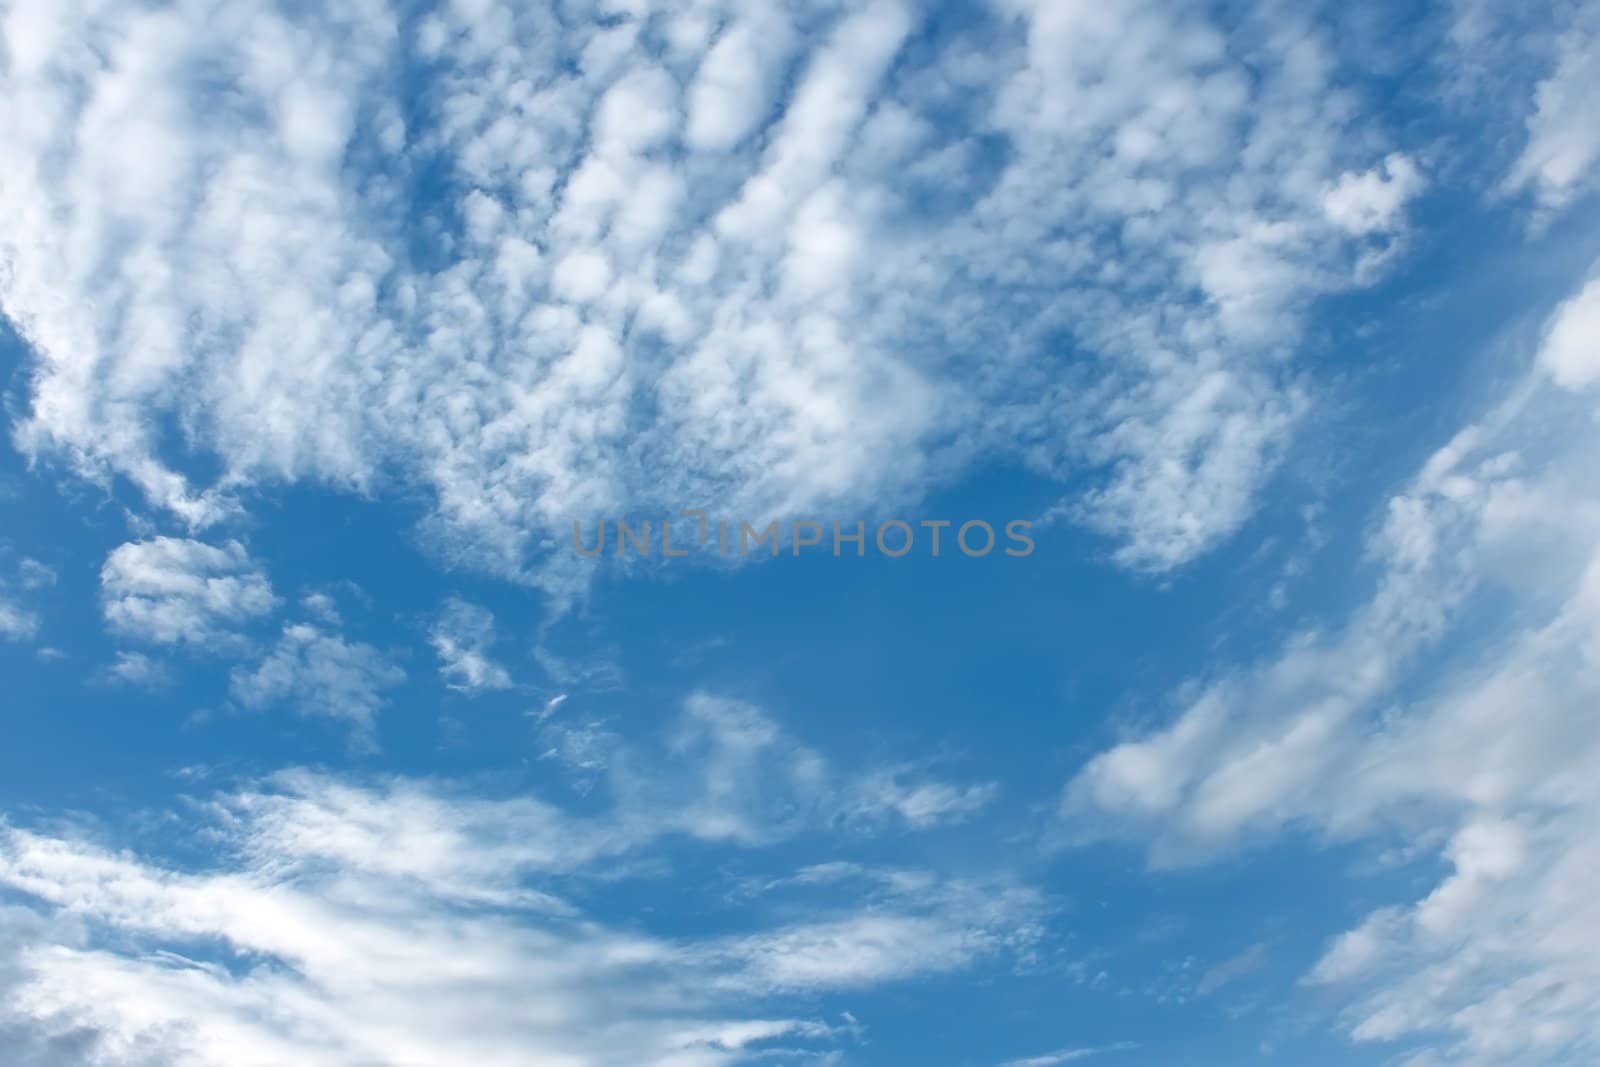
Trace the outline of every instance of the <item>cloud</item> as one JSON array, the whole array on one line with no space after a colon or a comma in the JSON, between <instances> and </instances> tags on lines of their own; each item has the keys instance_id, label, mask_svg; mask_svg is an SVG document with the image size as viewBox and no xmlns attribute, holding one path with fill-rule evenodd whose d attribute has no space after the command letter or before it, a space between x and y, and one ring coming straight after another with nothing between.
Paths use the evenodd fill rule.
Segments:
<instances>
[{"instance_id":1,"label":"cloud","mask_svg":"<svg viewBox=\"0 0 1600 1067\"><path fill-rule=\"evenodd\" d=\"M1125 1042L1107 1046L1064 1049L1042 1055L1007 1061L999 1067L1055 1067L1114 1052L1127 1051L1137 1048L1136 1044Z\"/></svg>"},{"instance_id":2,"label":"cloud","mask_svg":"<svg viewBox=\"0 0 1600 1067\"><path fill-rule=\"evenodd\" d=\"M56 584L57 574L54 568L31 558L23 558L18 565L18 582L25 590L34 590L52 587Z\"/></svg>"},{"instance_id":3,"label":"cloud","mask_svg":"<svg viewBox=\"0 0 1600 1067\"><path fill-rule=\"evenodd\" d=\"M1207 970L1196 985L1196 993L1200 996L1207 996L1265 965L1268 954L1266 945L1257 944Z\"/></svg>"},{"instance_id":4,"label":"cloud","mask_svg":"<svg viewBox=\"0 0 1600 1067\"><path fill-rule=\"evenodd\" d=\"M1527 141L1506 182L1513 190L1531 190L1546 213L1564 207L1595 186L1596 163L1600 161L1600 103L1596 103L1600 79L1594 72L1600 61L1600 10L1591 4L1579 4L1573 25L1556 41L1554 69L1535 87L1533 112L1527 118Z\"/></svg>"},{"instance_id":5,"label":"cloud","mask_svg":"<svg viewBox=\"0 0 1600 1067\"><path fill-rule=\"evenodd\" d=\"M42 624L39 614L10 591L13 584L27 594L55 584L56 576L53 569L31 558L24 558L18 564L14 583L0 575L0 639L19 642L32 641Z\"/></svg>"},{"instance_id":6,"label":"cloud","mask_svg":"<svg viewBox=\"0 0 1600 1067\"><path fill-rule=\"evenodd\" d=\"M124 544L112 551L101 569L100 581L103 616L109 628L120 636L157 644L184 644L195 647L237 643L240 627L270 613L277 603L267 579L239 542L233 540L217 546L190 539L160 537Z\"/></svg>"},{"instance_id":7,"label":"cloud","mask_svg":"<svg viewBox=\"0 0 1600 1067\"><path fill-rule=\"evenodd\" d=\"M1390 230L1399 222L1406 202L1420 191L1424 181L1415 164L1404 155L1391 155L1381 166L1364 173L1346 173L1329 189L1324 198L1324 211L1336 224L1353 233L1366 234Z\"/></svg>"},{"instance_id":8,"label":"cloud","mask_svg":"<svg viewBox=\"0 0 1600 1067\"><path fill-rule=\"evenodd\" d=\"M1562 305L1551 319L1539 355L1543 368L1557 384L1570 390L1580 390L1600 382L1600 279L1590 282Z\"/></svg>"},{"instance_id":9,"label":"cloud","mask_svg":"<svg viewBox=\"0 0 1600 1067\"><path fill-rule=\"evenodd\" d=\"M1556 1064L1600 1042L1589 1006L1600 997L1600 970L1581 946L1600 938L1600 914L1580 896L1593 864L1600 798L1590 774L1600 743L1591 709L1600 701L1600 477L1591 458L1600 447L1590 379L1567 346L1588 308L1592 279L1551 315L1532 369L1502 403L1462 430L1393 498L1371 540L1376 586L1339 626L1297 634L1272 659L1195 687L1174 723L1096 755L1065 789L1062 814L1076 836L1124 836L1148 842L1154 863L1196 862L1239 844L1297 830L1331 841L1386 841L1396 834L1416 849L1440 842L1446 874L1422 899L1385 906L1334 943L1310 977L1348 997L1348 1031L1357 1041L1426 1041L1414 1064Z\"/></svg>"},{"instance_id":10,"label":"cloud","mask_svg":"<svg viewBox=\"0 0 1600 1067\"><path fill-rule=\"evenodd\" d=\"M765 120L788 56L794 45L795 31L782 9L772 5L752 4L744 15L721 31L700 62L688 93L685 141L696 150L726 150L736 147Z\"/></svg>"},{"instance_id":11,"label":"cloud","mask_svg":"<svg viewBox=\"0 0 1600 1067\"><path fill-rule=\"evenodd\" d=\"M1332 83L1328 43L1297 20L1218 26L1193 11L1148 4L1114 16L1083 4L1012 3L1025 31L1025 62L996 91L993 124L1011 145L1011 161L976 203L961 287L941 291L941 306L975 324L953 335L959 351L993 351L998 395L981 395L983 411L1017 411L1020 422L994 421L994 433L1025 442L1026 457L1044 470L1099 469L1109 474L1073 503L1077 518L1119 540L1118 560L1144 570L1167 571L1204 553L1243 524L1310 400L1295 372L1270 354L1297 337L1308 304L1319 294L1361 283L1368 251L1324 211L1325 189L1358 166L1343 138L1348 101ZM973 278L1004 283L1019 311L1002 331L985 318ZM1038 348L1054 345L1078 358L1071 373L1034 361Z\"/></svg>"},{"instance_id":12,"label":"cloud","mask_svg":"<svg viewBox=\"0 0 1600 1067\"><path fill-rule=\"evenodd\" d=\"M823 1054L851 1039L855 1025L833 1027L802 1014L810 994L872 987L962 968L1019 950L1033 939L1040 901L1023 890L924 876L916 894L885 889L866 900L807 896L805 911L743 913L726 932L681 937L651 933L636 913L611 918L587 913L560 890L609 871L605 823L566 815L529 797L477 797L444 783L399 779L362 783L297 770L213 799L177 823L186 841L204 838L218 851L201 866L110 851L71 831L38 832L0 823L0 883L27 906L0 911L0 1034L23 1034L36 1045L72 1038L79 1063L281 1064L446 1063L670 1064L693 1067L752 1062L785 1052Z\"/></svg>"},{"instance_id":13,"label":"cloud","mask_svg":"<svg viewBox=\"0 0 1600 1067\"><path fill-rule=\"evenodd\" d=\"M39 620L36 614L0 594L0 637L15 641L30 641L38 631Z\"/></svg>"},{"instance_id":14,"label":"cloud","mask_svg":"<svg viewBox=\"0 0 1600 1067\"><path fill-rule=\"evenodd\" d=\"M245 708L258 709L287 704L305 715L329 717L345 721L351 729L353 743L363 747L375 746L376 717L387 701L384 691L404 683L406 674L374 647L360 642L350 642L309 622L286 625L277 642L257 664L235 668L230 677L229 697Z\"/></svg>"},{"instance_id":15,"label":"cloud","mask_svg":"<svg viewBox=\"0 0 1600 1067\"><path fill-rule=\"evenodd\" d=\"M1524 194L1533 205L1529 220L1538 229L1594 188L1600 141L1594 131L1594 59L1600 43L1600 8L1587 0L1545 8L1529 8L1483 0L1456 0L1450 7L1446 47L1435 57L1444 75L1447 95L1460 117L1477 123L1490 143L1513 146L1515 150L1494 161L1498 174L1489 187L1494 193Z\"/></svg>"},{"instance_id":16,"label":"cloud","mask_svg":"<svg viewBox=\"0 0 1600 1067\"><path fill-rule=\"evenodd\" d=\"M1350 131L1355 98L1339 88L1329 44L1307 23L1141 4L1116 20L1083 4L1000 3L960 25L923 26L914 6L883 0L841 13L752 2L724 23L688 8L651 18L578 6L567 16L518 4L443 5L413 23L379 0L313 10L187 0L160 8L26 0L9 6L0 148L19 163L0 187L0 305L33 353L20 447L99 481L121 476L196 529L238 512L254 490L303 481L362 493L419 486L432 502L426 542L446 559L542 584L564 603L593 573L561 549L572 519L700 506L754 518L879 511L914 501L984 460L1022 461L1074 491L1070 514L1112 539L1126 566L1167 571L1211 549L1245 523L1310 400L1299 372L1285 360L1316 297L1371 280L1374 233L1398 239L1410 174L1370 128Z\"/></svg>"},{"instance_id":17,"label":"cloud","mask_svg":"<svg viewBox=\"0 0 1600 1067\"><path fill-rule=\"evenodd\" d=\"M335 599L327 593L317 592L302 596L300 603L301 609L309 616L315 620L331 626L339 626L342 622L342 617Z\"/></svg>"},{"instance_id":18,"label":"cloud","mask_svg":"<svg viewBox=\"0 0 1600 1067\"><path fill-rule=\"evenodd\" d=\"M868 820L892 814L909 826L919 828L964 821L991 804L1000 791L994 782L962 786L936 781L903 781L906 771L892 770L870 774L855 789L855 810Z\"/></svg>"},{"instance_id":19,"label":"cloud","mask_svg":"<svg viewBox=\"0 0 1600 1067\"><path fill-rule=\"evenodd\" d=\"M172 680L171 672L167 664L139 652L119 651L113 663L104 668L103 677L111 683L139 687L157 687L169 684Z\"/></svg>"},{"instance_id":20,"label":"cloud","mask_svg":"<svg viewBox=\"0 0 1600 1067\"><path fill-rule=\"evenodd\" d=\"M489 657L494 638L494 616L485 609L454 598L446 603L430 633L430 640L440 660L442 674L450 687L472 694L510 688L512 682L507 670Z\"/></svg>"},{"instance_id":21,"label":"cloud","mask_svg":"<svg viewBox=\"0 0 1600 1067\"><path fill-rule=\"evenodd\" d=\"M897 829L919 830L964 822L990 803L999 790L993 783L957 784L939 781L908 768L879 769L839 766L796 738L760 706L697 690L685 699L679 714L656 740L627 738L604 724L579 717L560 718L553 708L539 718L538 729L549 758L558 759L577 775L581 789L588 791L603 783L626 821L642 834L680 833L705 841L754 845L827 828L847 827L866 833Z\"/></svg>"}]
</instances>

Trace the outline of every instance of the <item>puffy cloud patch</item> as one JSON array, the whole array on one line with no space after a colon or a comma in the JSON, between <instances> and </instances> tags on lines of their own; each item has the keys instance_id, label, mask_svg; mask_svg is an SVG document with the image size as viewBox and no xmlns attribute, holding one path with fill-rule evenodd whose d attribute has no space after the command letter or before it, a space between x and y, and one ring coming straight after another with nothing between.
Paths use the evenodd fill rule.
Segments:
<instances>
[{"instance_id":1,"label":"puffy cloud patch","mask_svg":"<svg viewBox=\"0 0 1600 1067\"><path fill-rule=\"evenodd\" d=\"M1329 190L1324 199L1324 210L1334 222L1353 233L1365 234L1390 230L1400 221L1406 202L1420 190L1423 184L1422 176L1413 162L1403 155L1392 155L1380 166L1364 173L1343 175Z\"/></svg>"},{"instance_id":2,"label":"puffy cloud patch","mask_svg":"<svg viewBox=\"0 0 1600 1067\"><path fill-rule=\"evenodd\" d=\"M1398 231L1407 171L1352 127L1357 100L1339 88L1327 42L1304 23L1142 3L1115 18L1081 4L1008 3L926 42L914 7L884 0L848 12L752 2L731 15L444 4L413 24L380 0L328 9L185 0L162 7L25 0L7 7L0 147L16 163L0 181L0 304L34 353L21 446L99 479L118 475L197 527L235 512L249 489L300 480L370 492L403 480L431 495L431 543L448 557L573 595L587 575L558 551L573 518L700 505L759 518L892 507L988 458L1019 459L1060 480L1091 478L1069 512L1116 540L1124 564L1165 571L1206 551L1244 523L1308 400L1286 353L1315 297L1368 280L1372 228ZM425 106L403 109L398 86L413 84Z\"/></svg>"},{"instance_id":3,"label":"puffy cloud patch","mask_svg":"<svg viewBox=\"0 0 1600 1067\"><path fill-rule=\"evenodd\" d=\"M215 545L189 539L157 537L124 544L112 551L102 567L100 577L102 608L107 627L120 636L157 644L182 644L199 647L237 641L239 628L270 613L277 603L267 578L237 540Z\"/></svg>"},{"instance_id":4,"label":"puffy cloud patch","mask_svg":"<svg viewBox=\"0 0 1600 1067\"><path fill-rule=\"evenodd\" d=\"M1566 389L1580 390L1600 382L1600 278L1589 282L1584 288L1564 303L1550 322L1539 357L1543 367L1553 380Z\"/></svg>"},{"instance_id":5,"label":"puffy cloud patch","mask_svg":"<svg viewBox=\"0 0 1600 1067\"><path fill-rule=\"evenodd\" d=\"M346 721L352 732L352 742L365 748L375 745L376 716L388 700L384 691L404 683L406 674L371 645L351 641L308 622L285 626L276 644L254 665L237 667L230 676L230 698L245 708L262 709L284 704L306 715L328 717Z\"/></svg>"}]
</instances>

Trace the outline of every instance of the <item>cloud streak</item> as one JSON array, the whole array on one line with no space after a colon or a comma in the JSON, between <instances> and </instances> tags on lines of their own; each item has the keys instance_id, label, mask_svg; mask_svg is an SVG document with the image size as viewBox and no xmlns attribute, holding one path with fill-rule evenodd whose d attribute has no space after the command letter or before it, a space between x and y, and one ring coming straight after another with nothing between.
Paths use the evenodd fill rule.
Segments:
<instances>
[{"instance_id":1,"label":"cloud streak","mask_svg":"<svg viewBox=\"0 0 1600 1067\"><path fill-rule=\"evenodd\" d=\"M572 817L529 797L481 798L444 783L401 779L361 782L298 771L210 799L202 822L182 820L183 834L209 836L223 848L205 868L106 850L83 835L0 825L0 883L25 905L0 912L0 1032L35 1050L70 1039L80 1063L230 1065L482 1062L706 1067L833 1051L854 1039L857 1028L793 1014L802 995L857 990L972 966L1030 944L1041 902L1026 890L924 876L912 893L885 888L864 902L815 897L803 918L751 911L732 932L695 938L669 937L586 913L563 889L605 875L627 853L650 843L606 822Z\"/></svg>"},{"instance_id":2,"label":"cloud streak","mask_svg":"<svg viewBox=\"0 0 1600 1067\"><path fill-rule=\"evenodd\" d=\"M1526 378L1504 402L1461 430L1388 505L1370 548L1379 572L1374 591L1337 627L1298 634L1272 659L1201 686L1170 725L1112 747L1091 760L1065 789L1061 812L1080 836L1123 836L1146 842L1154 863L1194 863L1243 843L1300 830L1327 840L1439 842L1446 873L1423 898L1382 907L1331 944L1309 979L1348 996L1347 1029L1356 1041L1426 1040L1411 1064L1559 1063L1600 1043L1588 1005L1600 996L1600 971L1582 950L1600 931L1595 908L1581 899L1582 871L1594 863L1600 800L1588 771L1600 748L1593 717L1600 639L1600 484L1591 458L1600 446L1592 413L1595 345L1582 325L1593 315L1593 280L1554 310Z\"/></svg>"}]
</instances>

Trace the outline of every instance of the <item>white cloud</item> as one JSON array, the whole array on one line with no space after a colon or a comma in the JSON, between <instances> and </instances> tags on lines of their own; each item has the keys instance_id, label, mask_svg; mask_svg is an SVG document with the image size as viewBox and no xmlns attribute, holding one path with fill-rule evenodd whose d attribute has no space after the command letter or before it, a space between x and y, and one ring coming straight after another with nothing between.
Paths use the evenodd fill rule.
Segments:
<instances>
[{"instance_id":1,"label":"white cloud","mask_svg":"<svg viewBox=\"0 0 1600 1067\"><path fill-rule=\"evenodd\" d=\"M929 973L956 971L1004 947L1010 926L992 923L995 918L1012 919L1016 912L1016 901L985 899L975 892L966 898L966 903L983 907L969 914L970 924L951 924L949 915L857 915L842 919L796 925L770 933L741 938L725 947L726 955L735 966L732 984L786 992L865 988Z\"/></svg>"},{"instance_id":2,"label":"white cloud","mask_svg":"<svg viewBox=\"0 0 1600 1067\"><path fill-rule=\"evenodd\" d=\"M549 753L573 770L586 790L603 781L622 812L639 834L682 833L704 840L752 845L826 827L846 826L870 833L890 828L918 830L963 822L988 805L999 791L993 783L957 784L939 781L905 767L882 770L839 765L794 737L763 708L701 691L690 694L659 744L626 739L603 723L544 714L538 726Z\"/></svg>"},{"instance_id":3,"label":"white cloud","mask_svg":"<svg viewBox=\"0 0 1600 1067\"><path fill-rule=\"evenodd\" d=\"M1324 198L1324 210L1335 223L1352 233L1363 234L1388 231L1400 221L1406 202L1420 191L1424 183L1421 173L1410 159L1397 153L1387 158L1382 165L1366 172L1345 174L1329 189Z\"/></svg>"},{"instance_id":4,"label":"white cloud","mask_svg":"<svg viewBox=\"0 0 1600 1067\"><path fill-rule=\"evenodd\" d=\"M696 1067L755 1062L782 1052L825 1054L851 1039L857 1026L831 1027L807 1017L803 994L863 988L961 968L1023 949L1036 938L1039 899L1024 890L923 876L915 893L886 889L846 905L810 889L804 914L757 912L731 932L683 938L650 933L636 912L617 924L554 893L571 877L608 875L604 830L527 798L477 798L438 784L397 779L370 785L293 771L211 802L206 823L177 825L223 849L204 868L109 851L80 836L0 825L0 883L27 906L0 912L0 1028L39 1045L74 1034L78 1063L227 1065L413 1063L628 1065L643 1063Z\"/></svg>"},{"instance_id":5,"label":"white cloud","mask_svg":"<svg viewBox=\"0 0 1600 1067\"><path fill-rule=\"evenodd\" d=\"M10 592L12 583L0 575L0 639L19 642L31 641L37 634L41 624L39 612ZM17 564L15 583L24 593L33 592L55 584L56 575L53 569L31 558L24 558ZM41 650L42 655L51 650Z\"/></svg>"},{"instance_id":6,"label":"white cloud","mask_svg":"<svg viewBox=\"0 0 1600 1067\"><path fill-rule=\"evenodd\" d=\"M584 792L591 790L610 766L612 757L622 743L620 736L603 721L589 719L574 721L549 721L548 713L539 717L538 736L545 749L541 755L542 759L559 761L573 777L575 787Z\"/></svg>"},{"instance_id":7,"label":"white cloud","mask_svg":"<svg viewBox=\"0 0 1600 1067\"><path fill-rule=\"evenodd\" d=\"M376 716L386 703L385 690L401 685L407 675L374 647L360 642L349 642L337 633L328 633L312 623L298 623L285 626L277 642L257 664L235 668L230 679L230 697L245 708L259 709L286 704L307 715L330 717L348 722L354 743L367 748L375 744Z\"/></svg>"},{"instance_id":8,"label":"white cloud","mask_svg":"<svg viewBox=\"0 0 1600 1067\"><path fill-rule=\"evenodd\" d=\"M1564 207L1595 185L1596 164L1600 162L1600 73L1600 7L1580 3L1576 20L1557 42L1554 69L1536 86L1533 111L1527 118L1527 141L1507 180L1512 189L1531 189L1546 212Z\"/></svg>"},{"instance_id":9,"label":"white cloud","mask_svg":"<svg viewBox=\"0 0 1600 1067\"><path fill-rule=\"evenodd\" d=\"M29 404L17 441L30 455L62 457L89 478L127 477L151 500L199 526L236 511L249 489L300 480L367 492L401 479L431 494L430 543L447 557L574 594L590 574L560 550L572 518L699 506L758 517L892 508L984 457L1017 455L1054 478L1095 480L1071 513L1115 539L1128 566L1168 570L1210 549L1244 522L1308 401L1284 360L1311 299L1369 279L1368 241L1326 216L1324 196L1387 159L1370 132L1346 135L1353 100L1337 88L1326 44L1295 21L1225 24L1151 3L1113 19L1085 4L1008 4L927 52L903 47L919 29L913 8L886 0L837 15L751 3L726 22L696 8L650 23L627 13L593 20L504 3L441 6L410 36L381 0L287 14L258 4L185 0L163 7L24 0L8 6L0 152L21 162L0 179L0 305L34 352ZM1343 218L1398 231L1399 171L1334 197ZM430 110L403 120L394 85L423 78ZM163 459L176 446L221 474L198 482ZM412 180L425 171L442 199L413 202Z\"/></svg>"},{"instance_id":10,"label":"white cloud","mask_svg":"<svg viewBox=\"0 0 1600 1067\"><path fill-rule=\"evenodd\" d=\"M33 612L12 601L0 593L0 637L15 641L31 640L37 632L39 625L38 616Z\"/></svg>"},{"instance_id":11,"label":"white cloud","mask_svg":"<svg viewBox=\"0 0 1600 1067\"><path fill-rule=\"evenodd\" d=\"M1058 1067L1063 1064L1075 1063L1085 1059L1110 1053L1133 1050L1138 1046L1132 1043L1124 1042L1108 1046L1063 1049L1041 1055L1007 1061L999 1067Z\"/></svg>"},{"instance_id":12,"label":"white cloud","mask_svg":"<svg viewBox=\"0 0 1600 1067\"><path fill-rule=\"evenodd\" d=\"M831 759L797 739L766 711L751 704L695 691L658 738L624 737L614 724L558 711L566 702L559 699L535 718L546 758L562 761L582 792L608 796L632 840L681 833L704 841L757 845L808 834L843 830L866 835L922 830L964 823L988 806L999 792L995 783L961 784L941 781L910 767L877 769Z\"/></svg>"},{"instance_id":13,"label":"white cloud","mask_svg":"<svg viewBox=\"0 0 1600 1067\"><path fill-rule=\"evenodd\" d=\"M29 558L23 558L18 565L18 582L24 589L33 590L52 587L56 584L57 576L55 569L39 561Z\"/></svg>"},{"instance_id":14,"label":"white cloud","mask_svg":"<svg viewBox=\"0 0 1600 1067\"><path fill-rule=\"evenodd\" d=\"M902 780L908 776L905 771L891 770L868 775L856 788L855 812L870 819L892 814L909 826L917 828L964 821L991 804L1000 790L994 782L962 786L931 780Z\"/></svg>"},{"instance_id":15,"label":"white cloud","mask_svg":"<svg viewBox=\"0 0 1600 1067\"><path fill-rule=\"evenodd\" d=\"M490 654L494 640L494 622L492 613L482 608L452 597L445 605L430 634L430 640L440 660L442 673L449 687L471 693L508 689L512 684L508 671L491 658Z\"/></svg>"},{"instance_id":16,"label":"white cloud","mask_svg":"<svg viewBox=\"0 0 1600 1067\"><path fill-rule=\"evenodd\" d=\"M1198 996L1207 996L1255 971L1265 964L1268 952L1264 944L1256 944L1207 970L1196 984L1195 991Z\"/></svg>"},{"instance_id":17,"label":"white cloud","mask_svg":"<svg viewBox=\"0 0 1600 1067\"><path fill-rule=\"evenodd\" d=\"M1600 278L1590 282L1560 307L1548 326L1539 357L1545 370L1556 383L1569 390L1580 390L1600 382Z\"/></svg>"},{"instance_id":18,"label":"white cloud","mask_svg":"<svg viewBox=\"0 0 1600 1067\"><path fill-rule=\"evenodd\" d=\"M113 663L105 668L104 678L112 683L140 687L156 687L168 684L172 679L170 670L166 664L142 653L119 651Z\"/></svg>"},{"instance_id":19,"label":"white cloud","mask_svg":"<svg viewBox=\"0 0 1600 1067\"><path fill-rule=\"evenodd\" d=\"M342 622L342 617L336 600L328 593L316 592L301 597L300 605L305 613L316 620L331 626L339 626Z\"/></svg>"},{"instance_id":20,"label":"white cloud","mask_svg":"<svg viewBox=\"0 0 1600 1067\"><path fill-rule=\"evenodd\" d=\"M689 91L686 142L693 148L703 150L728 150L748 136L764 120L794 38L781 7L756 2L741 13L741 18L724 29L702 59Z\"/></svg>"},{"instance_id":21,"label":"white cloud","mask_svg":"<svg viewBox=\"0 0 1600 1067\"><path fill-rule=\"evenodd\" d=\"M241 627L271 612L277 603L267 579L237 540L216 546L185 539L158 537L149 540L125 543L111 552L102 568L100 578L103 615L109 628L120 636L161 644L186 644L198 647L234 641Z\"/></svg>"},{"instance_id":22,"label":"white cloud","mask_svg":"<svg viewBox=\"0 0 1600 1067\"><path fill-rule=\"evenodd\" d=\"M631 757L624 751L620 764L613 763L614 785L624 807L703 840L756 844L786 835L816 821L828 794L830 772L823 755L799 743L763 710L751 704L697 692L686 700L681 714L664 740L669 759Z\"/></svg>"},{"instance_id":23,"label":"white cloud","mask_svg":"<svg viewBox=\"0 0 1600 1067\"><path fill-rule=\"evenodd\" d=\"M1415 849L1439 845L1448 873L1424 898L1383 908L1332 945L1312 977L1347 997L1349 1034L1358 1041L1411 1040L1431 1049L1406 1062L1417 1064L1540 1064L1565 1062L1600 1044L1591 1006L1600 998L1600 968L1585 947L1600 939L1600 915L1582 894L1596 855L1600 799L1592 769L1600 753L1600 731L1591 712L1600 698L1600 502L1600 429L1592 415L1593 395L1567 391L1586 379L1567 356L1570 324L1583 316L1592 281L1553 314L1534 368L1503 402L1440 449L1389 506L1370 548L1379 573L1374 591L1338 627L1301 633L1268 661L1197 687L1173 724L1094 757L1065 790L1063 816L1075 836L1125 835L1149 842L1154 862L1196 861L1243 842L1298 829L1332 840L1385 840L1399 833Z\"/></svg>"},{"instance_id":24,"label":"white cloud","mask_svg":"<svg viewBox=\"0 0 1600 1067\"><path fill-rule=\"evenodd\" d=\"M1600 117L1595 110L1595 59L1600 42L1600 7L1589 0L1537 7L1499 3L1495 0L1452 0L1447 47L1439 59L1448 94L1462 118L1475 124L1485 143L1512 147L1509 158L1494 160L1502 175L1492 188L1527 195L1533 206L1529 219L1535 229L1548 225L1558 214L1594 188L1600 156Z\"/></svg>"},{"instance_id":25,"label":"white cloud","mask_svg":"<svg viewBox=\"0 0 1600 1067\"><path fill-rule=\"evenodd\" d=\"M1028 441L1024 456L1049 472L1094 468L1108 475L1070 510L1085 522L1119 540L1118 560L1142 569L1169 570L1205 552L1243 524L1310 400L1303 384L1278 355L1298 337L1305 309L1316 296L1370 279L1370 249L1325 213L1325 191L1342 176L1373 166L1372 157L1346 143L1345 122L1354 101L1335 85L1328 42L1297 20L1226 26L1210 23L1197 12L1150 4L1129 10L1016 0L1026 37L1025 63L997 89L991 125L1011 146L1009 165L978 194L961 254L960 285L940 289L941 337L959 351L989 354L990 377L970 403L990 417L997 450ZM1001 287L1017 309L1002 330L984 315L985 283ZM1037 358L1050 350L1076 358L1077 373L1063 374ZM945 171L938 178L960 183L965 176Z\"/></svg>"}]
</instances>

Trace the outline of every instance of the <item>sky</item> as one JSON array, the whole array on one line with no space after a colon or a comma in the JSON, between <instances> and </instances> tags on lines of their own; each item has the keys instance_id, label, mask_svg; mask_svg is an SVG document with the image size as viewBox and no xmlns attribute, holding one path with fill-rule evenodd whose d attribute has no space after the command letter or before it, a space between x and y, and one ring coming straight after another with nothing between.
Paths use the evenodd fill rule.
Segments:
<instances>
[{"instance_id":1,"label":"sky","mask_svg":"<svg viewBox=\"0 0 1600 1067\"><path fill-rule=\"evenodd\" d=\"M0 1062L18 1067L732 1067L736 1065L1542 1067L1600 1060L1600 351L1600 2L1274 2L779 0L0 0Z\"/></svg>"}]
</instances>

